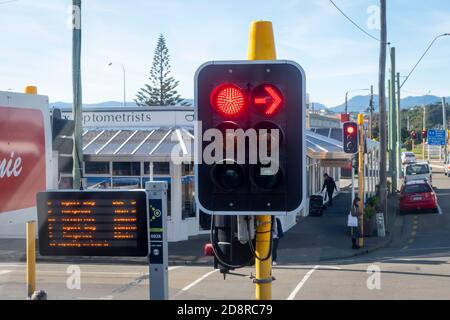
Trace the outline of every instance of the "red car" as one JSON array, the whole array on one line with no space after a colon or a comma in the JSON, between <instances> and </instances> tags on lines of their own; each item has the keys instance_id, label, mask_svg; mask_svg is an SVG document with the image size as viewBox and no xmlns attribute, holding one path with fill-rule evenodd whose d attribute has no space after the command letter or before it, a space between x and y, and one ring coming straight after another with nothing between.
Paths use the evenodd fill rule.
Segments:
<instances>
[{"instance_id":1,"label":"red car","mask_svg":"<svg viewBox=\"0 0 450 320\"><path fill-rule=\"evenodd\" d=\"M402 188L400 196L400 214L411 211L421 211L419 210L433 211L434 213L438 213L438 204L437 197L431 186L428 181L424 180L419 180L415 181L411 181L406 183Z\"/></svg>"}]
</instances>

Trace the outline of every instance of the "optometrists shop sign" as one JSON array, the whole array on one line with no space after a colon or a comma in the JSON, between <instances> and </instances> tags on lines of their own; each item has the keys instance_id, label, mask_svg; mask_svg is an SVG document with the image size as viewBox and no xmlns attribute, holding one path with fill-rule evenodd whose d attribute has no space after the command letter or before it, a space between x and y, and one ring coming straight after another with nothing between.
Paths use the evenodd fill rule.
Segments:
<instances>
[{"instance_id":1,"label":"optometrists shop sign","mask_svg":"<svg viewBox=\"0 0 450 320\"><path fill-rule=\"evenodd\" d=\"M194 112L192 109L188 110L145 110L141 111L135 109L131 110L109 111L91 111L87 110L83 112L82 118L83 122L83 128L87 129L102 128L137 128L160 127L188 127L193 126L194 118ZM63 112L63 115L69 119L72 119L71 112Z\"/></svg>"}]
</instances>

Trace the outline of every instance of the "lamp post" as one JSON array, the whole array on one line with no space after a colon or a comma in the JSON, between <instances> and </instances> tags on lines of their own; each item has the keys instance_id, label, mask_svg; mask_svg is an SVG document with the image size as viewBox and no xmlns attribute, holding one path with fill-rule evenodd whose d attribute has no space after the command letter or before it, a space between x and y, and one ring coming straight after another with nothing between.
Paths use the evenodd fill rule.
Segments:
<instances>
[{"instance_id":1,"label":"lamp post","mask_svg":"<svg viewBox=\"0 0 450 320\"><path fill-rule=\"evenodd\" d=\"M434 44L439 38L447 36L450 36L450 33L446 33L436 36L427 48L420 58L411 71L406 77L402 84L401 84L400 88L402 88L406 82L410 77L417 67Z\"/></svg>"},{"instance_id":2,"label":"lamp post","mask_svg":"<svg viewBox=\"0 0 450 320\"><path fill-rule=\"evenodd\" d=\"M122 69L123 73L123 107L126 107L126 72L125 68L123 64L121 64ZM112 66L113 64L111 61L108 65L108 66Z\"/></svg>"}]
</instances>

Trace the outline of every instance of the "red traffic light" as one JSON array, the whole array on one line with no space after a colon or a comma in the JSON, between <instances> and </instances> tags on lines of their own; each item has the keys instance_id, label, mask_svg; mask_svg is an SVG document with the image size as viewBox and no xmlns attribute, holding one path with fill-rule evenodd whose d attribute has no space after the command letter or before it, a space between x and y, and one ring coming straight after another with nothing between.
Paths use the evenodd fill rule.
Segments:
<instances>
[{"instance_id":1,"label":"red traffic light","mask_svg":"<svg viewBox=\"0 0 450 320\"><path fill-rule=\"evenodd\" d=\"M349 126L348 128L347 126L346 132L347 130L347 134L354 134L356 131L355 127L351 126Z\"/></svg>"},{"instance_id":2,"label":"red traffic light","mask_svg":"<svg viewBox=\"0 0 450 320\"><path fill-rule=\"evenodd\" d=\"M211 96L211 103L213 107L216 111L225 116L236 116L244 110L245 106L245 94L238 86L230 84L225 84L217 87L213 92Z\"/></svg>"},{"instance_id":3,"label":"red traffic light","mask_svg":"<svg viewBox=\"0 0 450 320\"><path fill-rule=\"evenodd\" d=\"M267 116L272 116L276 114L281 108L283 104L283 96L280 90L275 86L271 84L265 84L257 87L253 90L251 101L257 111Z\"/></svg>"}]
</instances>

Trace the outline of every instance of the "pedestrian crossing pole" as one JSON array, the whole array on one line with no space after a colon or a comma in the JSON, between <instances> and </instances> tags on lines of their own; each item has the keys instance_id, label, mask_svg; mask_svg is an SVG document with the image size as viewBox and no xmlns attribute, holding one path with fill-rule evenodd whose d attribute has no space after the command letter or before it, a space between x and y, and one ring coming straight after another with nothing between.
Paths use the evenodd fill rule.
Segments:
<instances>
[{"instance_id":1,"label":"pedestrian crossing pole","mask_svg":"<svg viewBox=\"0 0 450 320\"><path fill-rule=\"evenodd\" d=\"M263 260L256 258L255 266L256 270L256 277L254 281L256 285L256 300L272 300L272 276L271 239L272 220L270 215L257 216L256 237L256 247L255 249L257 257L270 257L269 259ZM276 54L274 37L272 23L268 21L256 21L251 24L249 40L248 56L248 60L276 60Z\"/></svg>"},{"instance_id":2,"label":"pedestrian crossing pole","mask_svg":"<svg viewBox=\"0 0 450 320\"><path fill-rule=\"evenodd\" d=\"M359 162L358 174L359 190L359 194L360 202L359 209L360 217L359 215L360 234L358 246L363 247L364 245L364 187L364 147L365 143L364 122L364 114L358 114L359 138L359 146L358 150Z\"/></svg>"}]
</instances>

